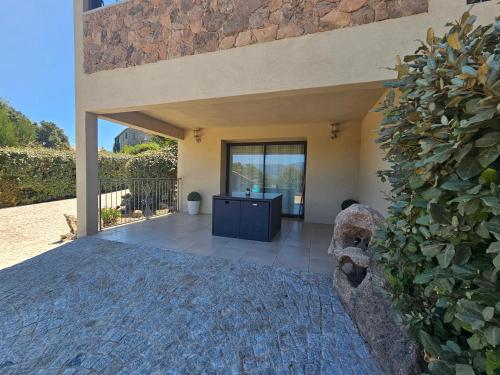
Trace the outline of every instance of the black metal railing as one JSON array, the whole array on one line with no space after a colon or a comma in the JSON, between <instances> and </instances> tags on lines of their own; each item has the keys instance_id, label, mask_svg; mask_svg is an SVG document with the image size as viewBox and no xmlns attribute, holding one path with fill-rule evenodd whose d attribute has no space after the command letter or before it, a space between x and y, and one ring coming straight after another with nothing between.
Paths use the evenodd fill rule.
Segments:
<instances>
[{"instance_id":1,"label":"black metal railing","mask_svg":"<svg viewBox=\"0 0 500 375\"><path fill-rule=\"evenodd\" d=\"M98 201L99 209L99 230L111 227L165 215L179 211L180 180L172 178L133 178L129 179L119 178L108 178L104 179L99 179L99 197Z\"/></svg>"}]
</instances>

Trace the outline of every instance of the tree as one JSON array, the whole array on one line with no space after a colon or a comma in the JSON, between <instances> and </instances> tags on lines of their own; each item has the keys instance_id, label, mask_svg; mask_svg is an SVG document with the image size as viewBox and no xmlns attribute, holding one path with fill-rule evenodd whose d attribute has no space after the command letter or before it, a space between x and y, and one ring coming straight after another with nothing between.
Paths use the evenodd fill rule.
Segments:
<instances>
[{"instance_id":1,"label":"tree","mask_svg":"<svg viewBox=\"0 0 500 375\"><path fill-rule=\"evenodd\" d=\"M31 144L35 141L37 127L27 117L10 106L7 102L0 100L0 147L15 146L23 146Z\"/></svg>"},{"instance_id":2,"label":"tree","mask_svg":"<svg viewBox=\"0 0 500 375\"><path fill-rule=\"evenodd\" d=\"M70 147L68 137L64 133L63 129L59 128L56 124L52 122L42 121L37 129L37 142L44 147L48 148L57 149L69 149Z\"/></svg>"}]
</instances>

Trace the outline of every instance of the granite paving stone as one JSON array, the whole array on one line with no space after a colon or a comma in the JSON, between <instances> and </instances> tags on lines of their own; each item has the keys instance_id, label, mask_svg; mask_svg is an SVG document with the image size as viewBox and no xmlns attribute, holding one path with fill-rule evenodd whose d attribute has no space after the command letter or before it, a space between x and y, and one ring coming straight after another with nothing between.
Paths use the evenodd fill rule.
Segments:
<instances>
[{"instance_id":1,"label":"granite paving stone","mask_svg":"<svg viewBox=\"0 0 500 375\"><path fill-rule=\"evenodd\" d=\"M78 240L6 269L0 270L0 374L9 374L239 374L381 374L365 343L344 311L332 287L331 276L258 265L248 262L171 251L157 248L111 241L93 237Z\"/></svg>"}]
</instances>

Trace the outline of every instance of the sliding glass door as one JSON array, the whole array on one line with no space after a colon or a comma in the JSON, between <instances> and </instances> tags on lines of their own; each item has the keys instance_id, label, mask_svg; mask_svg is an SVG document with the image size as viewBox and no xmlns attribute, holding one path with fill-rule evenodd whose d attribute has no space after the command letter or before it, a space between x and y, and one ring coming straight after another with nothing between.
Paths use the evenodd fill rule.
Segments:
<instances>
[{"instance_id":1,"label":"sliding glass door","mask_svg":"<svg viewBox=\"0 0 500 375\"><path fill-rule=\"evenodd\" d=\"M229 193L241 192L245 192L247 188L254 192L262 192L264 187L264 145L231 145L229 152L229 172L230 174L228 179L229 183Z\"/></svg>"},{"instance_id":2,"label":"sliding glass door","mask_svg":"<svg viewBox=\"0 0 500 375\"><path fill-rule=\"evenodd\" d=\"M304 213L305 171L306 165L306 142L294 142L282 143L240 144L229 144L228 155L228 193L243 192L248 188L253 192L281 193L283 197L283 215L303 217Z\"/></svg>"}]
</instances>

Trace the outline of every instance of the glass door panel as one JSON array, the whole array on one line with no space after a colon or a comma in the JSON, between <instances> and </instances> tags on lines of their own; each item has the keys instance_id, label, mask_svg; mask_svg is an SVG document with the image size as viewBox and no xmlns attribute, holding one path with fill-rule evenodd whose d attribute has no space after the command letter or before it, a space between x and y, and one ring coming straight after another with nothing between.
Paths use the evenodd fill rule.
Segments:
<instances>
[{"instance_id":1,"label":"glass door panel","mask_svg":"<svg viewBox=\"0 0 500 375\"><path fill-rule=\"evenodd\" d=\"M306 158L305 153L305 143L294 143L292 144L269 144L265 146L265 191L280 193L283 195L283 215L303 216L304 212L305 167Z\"/></svg>"},{"instance_id":2,"label":"glass door panel","mask_svg":"<svg viewBox=\"0 0 500 375\"><path fill-rule=\"evenodd\" d=\"M229 174L228 178L229 184L229 193L243 193L248 188L253 192L263 192L264 184L264 145L257 144L255 145L231 145L229 155Z\"/></svg>"}]
</instances>

